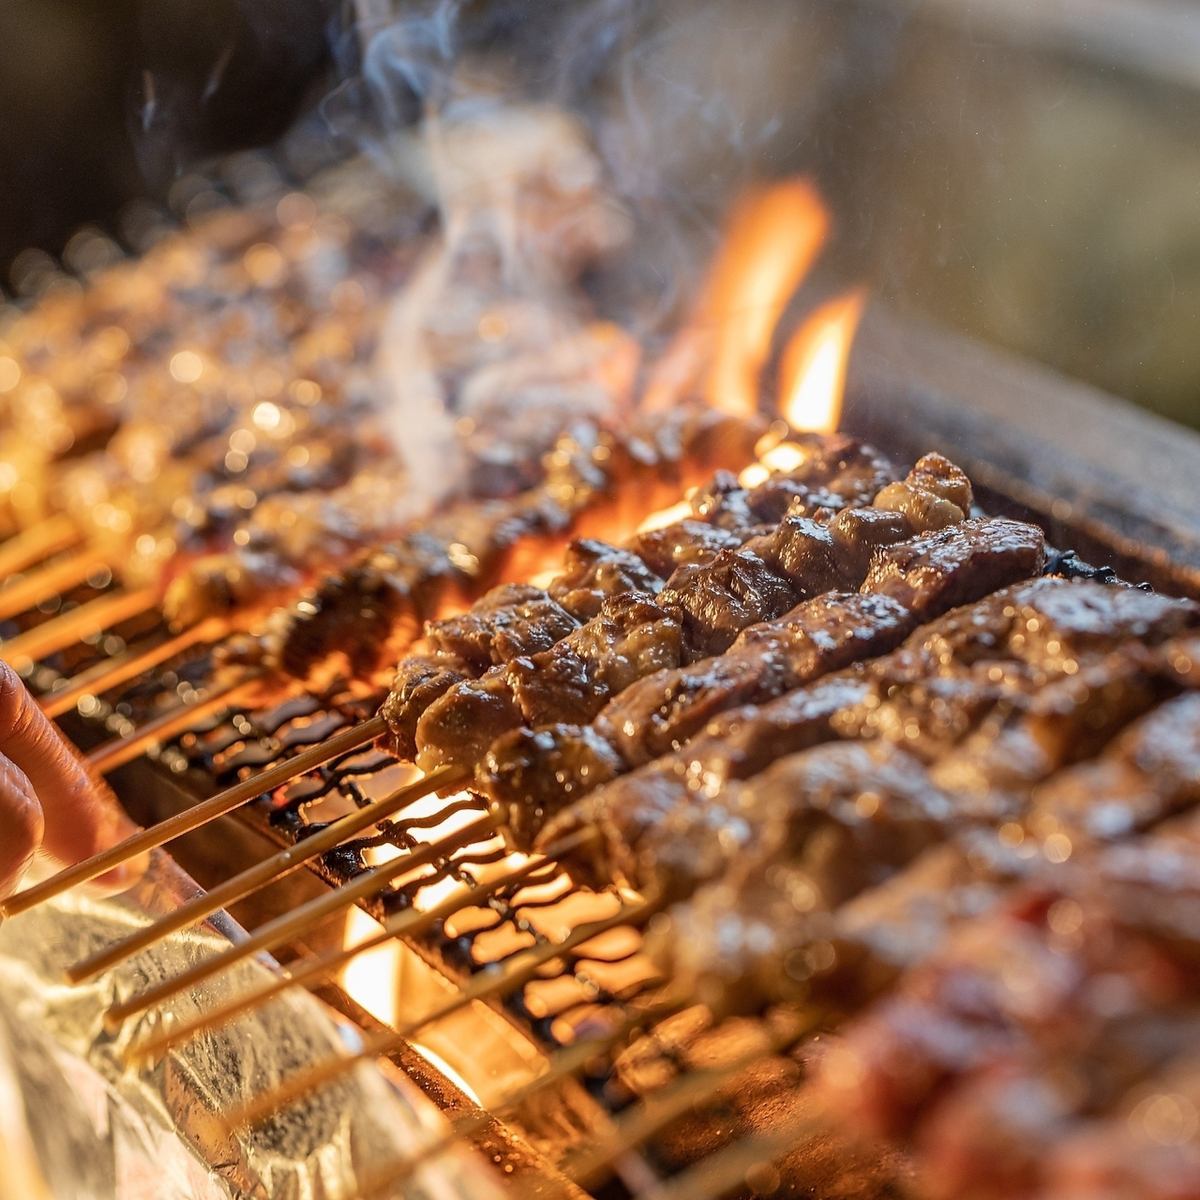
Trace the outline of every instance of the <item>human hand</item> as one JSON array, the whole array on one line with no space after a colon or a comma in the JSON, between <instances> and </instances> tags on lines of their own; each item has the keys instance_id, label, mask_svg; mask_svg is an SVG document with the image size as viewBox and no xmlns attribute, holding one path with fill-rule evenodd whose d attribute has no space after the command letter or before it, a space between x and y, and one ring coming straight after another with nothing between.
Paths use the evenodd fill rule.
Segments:
<instances>
[{"instance_id":1,"label":"human hand","mask_svg":"<svg viewBox=\"0 0 1200 1200\"><path fill-rule=\"evenodd\" d=\"M13 891L39 847L66 864L79 861L126 837L135 830L108 788L89 774L83 762L42 712L13 669L0 661L0 898ZM130 865L106 876L101 882L113 885L131 881L137 868Z\"/></svg>"}]
</instances>

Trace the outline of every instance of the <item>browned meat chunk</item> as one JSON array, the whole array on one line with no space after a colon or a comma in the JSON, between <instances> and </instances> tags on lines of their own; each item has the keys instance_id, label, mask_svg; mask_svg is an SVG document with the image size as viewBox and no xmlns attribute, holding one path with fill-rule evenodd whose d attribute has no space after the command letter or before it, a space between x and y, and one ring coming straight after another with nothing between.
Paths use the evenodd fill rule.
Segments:
<instances>
[{"instance_id":1,"label":"browned meat chunk","mask_svg":"<svg viewBox=\"0 0 1200 1200\"><path fill-rule=\"evenodd\" d=\"M1064 832L1070 840L1123 838L1200 802L1200 693L1190 692L1167 701L1129 727L1101 757L1063 772L1037 791L1029 823L1036 836L1043 838Z\"/></svg>"},{"instance_id":2,"label":"browned meat chunk","mask_svg":"<svg viewBox=\"0 0 1200 1200\"><path fill-rule=\"evenodd\" d=\"M588 721L609 697L643 674L680 660L681 641L678 623L648 597L635 594L618 596L606 602L599 616L573 631L549 650L529 658L519 658L481 678L453 688L426 711L417 724L418 762L425 770L448 762L470 767L480 761L494 738L524 724L535 728L562 719Z\"/></svg>"},{"instance_id":3,"label":"browned meat chunk","mask_svg":"<svg viewBox=\"0 0 1200 1200\"><path fill-rule=\"evenodd\" d=\"M611 745L589 726L576 727L576 735L568 740L555 735L561 726L545 730L515 729L495 740L485 758L482 772L489 784L485 791L491 810L503 823L505 832L514 845L528 847L549 817L575 801L580 786L596 787L615 777L624 767Z\"/></svg>"},{"instance_id":4,"label":"browned meat chunk","mask_svg":"<svg viewBox=\"0 0 1200 1200\"><path fill-rule=\"evenodd\" d=\"M878 552L862 586L864 591L890 595L922 619L990 593L1018 578L1036 576L1042 569L1044 557L1044 536L1036 527L1004 519L971 519Z\"/></svg>"},{"instance_id":5,"label":"browned meat chunk","mask_svg":"<svg viewBox=\"0 0 1200 1200\"><path fill-rule=\"evenodd\" d=\"M508 584L492 589L480 604L461 614L430 623L426 631L426 639L433 652L454 657L478 674L492 666L522 655L531 655L547 649L580 623L543 590L527 584Z\"/></svg>"},{"instance_id":6,"label":"browned meat chunk","mask_svg":"<svg viewBox=\"0 0 1200 1200\"><path fill-rule=\"evenodd\" d=\"M721 551L711 563L679 568L659 597L663 607L678 613L690 662L724 652L747 625L779 617L797 602L796 591L754 550L747 547L734 551Z\"/></svg>"},{"instance_id":7,"label":"browned meat chunk","mask_svg":"<svg viewBox=\"0 0 1200 1200\"><path fill-rule=\"evenodd\" d=\"M388 733L384 740L388 750L410 762L416 755L416 727L421 714L435 701L456 685L470 677L454 666L453 661L448 662L438 657L411 656L401 661L380 714L388 724Z\"/></svg>"},{"instance_id":8,"label":"browned meat chunk","mask_svg":"<svg viewBox=\"0 0 1200 1200\"><path fill-rule=\"evenodd\" d=\"M662 580L635 552L590 539L577 539L568 547L563 570L551 585L549 590L554 599L582 622L596 616L605 598L627 592L654 594L662 588Z\"/></svg>"},{"instance_id":9,"label":"browned meat chunk","mask_svg":"<svg viewBox=\"0 0 1200 1200\"><path fill-rule=\"evenodd\" d=\"M637 534L632 543L632 551L656 576L666 580L680 566L699 563L710 560L721 550L738 548L746 539L745 529L734 531L692 519L686 519L657 529Z\"/></svg>"}]
</instances>

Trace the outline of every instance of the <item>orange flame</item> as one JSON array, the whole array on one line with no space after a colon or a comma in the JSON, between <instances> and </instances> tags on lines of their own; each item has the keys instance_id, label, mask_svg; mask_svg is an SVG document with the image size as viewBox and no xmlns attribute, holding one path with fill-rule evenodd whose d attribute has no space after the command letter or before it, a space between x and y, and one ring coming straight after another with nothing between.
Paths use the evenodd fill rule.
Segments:
<instances>
[{"instance_id":1,"label":"orange flame","mask_svg":"<svg viewBox=\"0 0 1200 1200\"><path fill-rule=\"evenodd\" d=\"M866 301L866 291L854 289L818 308L791 337L783 353L780 368L781 413L794 430L829 432L837 428L841 412L850 350Z\"/></svg>"},{"instance_id":2,"label":"orange flame","mask_svg":"<svg viewBox=\"0 0 1200 1200\"><path fill-rule=\"evenodd\" d=\"M751 191L734 206L720 250L709 272L695 316L655 369L644 400L652 410L673 404L686 389L702 379L705 398L712 407L737 415L754 413L759 407L759 375L769 354L776 326L794 292L810 269L828 235L830 219L813 185L798 178Z\"/></svg>"},{"instance_id":3,"label":"orange flame","mask_svg":"<svg viewBox=\"0 0 1200 1200\"><path fill-rule=\"evenodd\" d=\"M341 985L348 995L384 1024L395 1026L399 1015L397 1009L400 960L400 946L393 942L385 942L376 948L359 954L346 965L342 972ZM381 928L378 922L357 907L353 907L348 912L342 944L347 948L358 944L379 933Z\"/></svg>"}]
</instances>

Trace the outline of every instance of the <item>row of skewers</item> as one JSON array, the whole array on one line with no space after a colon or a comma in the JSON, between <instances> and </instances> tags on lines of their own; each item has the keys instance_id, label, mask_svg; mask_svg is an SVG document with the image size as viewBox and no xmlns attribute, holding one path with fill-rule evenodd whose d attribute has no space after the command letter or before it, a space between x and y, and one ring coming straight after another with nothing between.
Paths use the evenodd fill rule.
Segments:
<instances>
[{"instance_id":1,"label":"row of skewers","mask_svg":"<svg viewBox=\"0 0 1200 1200\"><path fill-rule=\"evenodd\" d=\"M432 773L371 810L345 819L178 915L176 928L399 811L429 790L468 787L487 798L491 811L448 841L381 867L186 977L116 1007L113 1021L128 1018L249 951L272 946L305 925L496 829L535 857L512 874L426 913L401 912L380 936L415 935L503 884L515 888L550 860L601 886L621 878L649 899L603 923L607 927L669 908L650 945L665 974L720 1015L781 1004L834 1021L867 1010L804 1093L832 1113L903 1081L890 1058L870 1079L845 1067L881 1037L902 1060L914 1050L911 1027L886 1015L965 944L1040 912L1052 946L1075 916L1096 893L1094 872L1150 855L1181 869L1178 838L1131 842L1133 858L1109 850L1194 800L1194 606L1114 585L1039 575L1044 555L1039 531L1013 522L973 517L969 482L951 465L931 455L900 481L875 454L843 438L806 446L802 464L749 489L727 479L695 498L693 515L620 546L576 545L567 571L543 588L509 586L427 629L426 654L402 661L380 717L368 729ZM468 995L500 994L600 932L588 925L565 943L539 948ZM982 1147L956 1148L959 1192L937 1191L944 1144L930 1152L930 1194L990 1194L977 1174ZM323 1063L237 1116L250 1120L350 1068L352 1058ZM889 1091L878 1100L877 1131L908 1137L925 1116L897 1109ZM981 1029L981 1061L1020 1033ZM326 978L346 954L300 967L299 981ZM76 973L84 975L149 944L138 937ZM183 1026L140 1048L154 1054L197 1031ZM1127 931L1130 918L1088 908L1085 917ZM396 1046L416 1025L369 1043L365 1056ZM586 1178L606 1162L607 1143L574 1169ZM207 1016L224 1021L289 983ZM237 789L244 800L266 789L261 778ZM1091 801L1097 780L1110 790L1100 806ZM1082 1135L1094 1117L1079 1107Z\"/></svg>"},{"instance_id":2,"label":"row of skewers","mask_svg":"<svg viewBox=\"0 0 1200 1200\"><path fill-rule=\"evenodd\" d=\"M158 606L179 640L163 643L161 655L259 624L274 607L369 550L416 549L406 531L436 505L459 501L458 527L467 525L466 502L507 501L541 483L561 489L560 507L571 503L571 459L585 458L627 412L638 350L629 335L590 316L576 278L613 246L614 232L588 211L605 208L596 185L560 197L554 179L559 157L588 159L579 131L547 114L525 122L529 143L502 183L538 206L500 232L486 196L464 211L448 211L439 237L416 236L428 204L395 188L392 219L363 228L340 211L356 203L356 187L321 209L305 194L287 193L266 210L224 212L158 244L140 261L108 267L82 288L54 294L3 327L0 375L12 431L0 478L15 535L0 552L0 577L23 571L0 594L0 619L23 618L0 653L24 669L89 634ZM536 286L514 290L508 254L551 243L564 222L575 229L567 250L541 256ZM116 576L120 585L91 604L42 621L70 590ZM419 431L451 418L454 429L434 447L417 446ZM445 476L427 488L420 464L437 449ZM64 712L80 693L69 687L53 708ZM469 572L471 548L458 555Z\"/></svg>"},{"instance_id":3,"label":"row of skewers","mask_svg":"<svg viewBox=\"0 0 1200 1200\"><path fill-rule=\"evenodd\" d=\"M105 772L228 708L349 684L377 715L238 781L229 789L0 905L9 916L375 742L423 774L69 969L73 980L93 977L335 849L343 855L434 793L472 796L477 813L465 826L377 866L179 975L118 998L106 1018L115 1030L256 952L280 948L357 902L387 917L367 944L301 962L272 984L131 1040L131 1056L147 1061L293 986L321 983L374 944L425 937L472 907L512 899L554 870L623 898L608 915L521 951L434 1010L367 1039L361 1051L316 1063L227 1117L251 1126L473 1001L512 997L555 960L576 964L608 930L637 926L661 989L555 1055L546 1074L506 1098L518 1106L633 1042L699 1001L715 1023L768 1015L765 1053L806 1059L767 1122L741 1111L724 1149L669 1182L636 1187L655 1199L717 1195L776 1158L788 1160L774 1186L811 1191L813 1141L898 1147L923 1196L1089 1200L1200 1195L1196 1089L1185 1047L1196 1016L1195 802L1200 791L1197 606L1122 586L1047 551L1039 529L978 514L967 476L936 454L903 473L855 439L769 432L765 422L685 404L663 415L630 417L636 355L626 337L581 311L572 281L614 242L601 221L518 304L503 290L494 240L462 212L453 251L415 260L396 231L366 238L292 194L266 214L224 213L199 237L168 241L148 261L41 304L4 331L0 370L14 436L0 451L10 541L0 548L2 573L33 571L0 589L0 619L21 618L0 654L22 664L53 654L90 629L160 604L175 629L58 688L43 701L54 715L207 641L219 645L209 694L93 751L92 765ZM421 505L361 368L379 347L386 293L402 280L416 320L398 341L416 357L436 342L430 379L470 407L454 436L455 485ZM625 1112L564 1167L589 1184L703 1102L736 1101L746 1059L678 1082ZM43 622L24 611L116 564L121 586ZM461 886L425 909L411 906L411 876L454 869ZM513 853L499 874L460 868L481 841ZM420 1165L397 1162L370 1185L388 1195ZM691 490L685 504L636 533L643 517ZM530 396L518 432L507 428L514 395ZM431 322L440 295L461 323Z\"/></svg>"}]
</instances>

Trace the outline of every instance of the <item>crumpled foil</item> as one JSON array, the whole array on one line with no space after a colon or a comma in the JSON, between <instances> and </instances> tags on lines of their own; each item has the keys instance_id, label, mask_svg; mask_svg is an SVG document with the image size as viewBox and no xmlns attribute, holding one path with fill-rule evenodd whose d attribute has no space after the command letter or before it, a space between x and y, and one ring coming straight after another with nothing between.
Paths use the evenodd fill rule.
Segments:
<instances>
[{"instance_id":1,"label":"crumpled foil","mask_svg":"<svg viewBox=\"0 0 1200 1200\"><path fill-rule=\"evenodd\" d=\"M199 889L161 852L142 881L122 896L101 898L78 891L0 924L0 1200L219 1200L248 1197L288 1200L342 1200L445 1133L444 1118L413 1086L366 1064L340 1082L326 1086L250 1133L233 1134L219 1116L228 1107L260 1093L299 1069L355 1044L358 1032L299 989L291 989L259 1010L172 1051L154 1067L134 1071L125 1065L123 1050L164 1022L179 1021L271 977L268 963L250 960L109 1035L102 1024L105 1008L246 935L224 916L173 936L93 982L77 986L64 983L63 968L164 913ZM391 1194L423 1200L496 1200L498 1192L481 1161L464 1148L425 1164Z\"/></svg>"}]
</instances>

